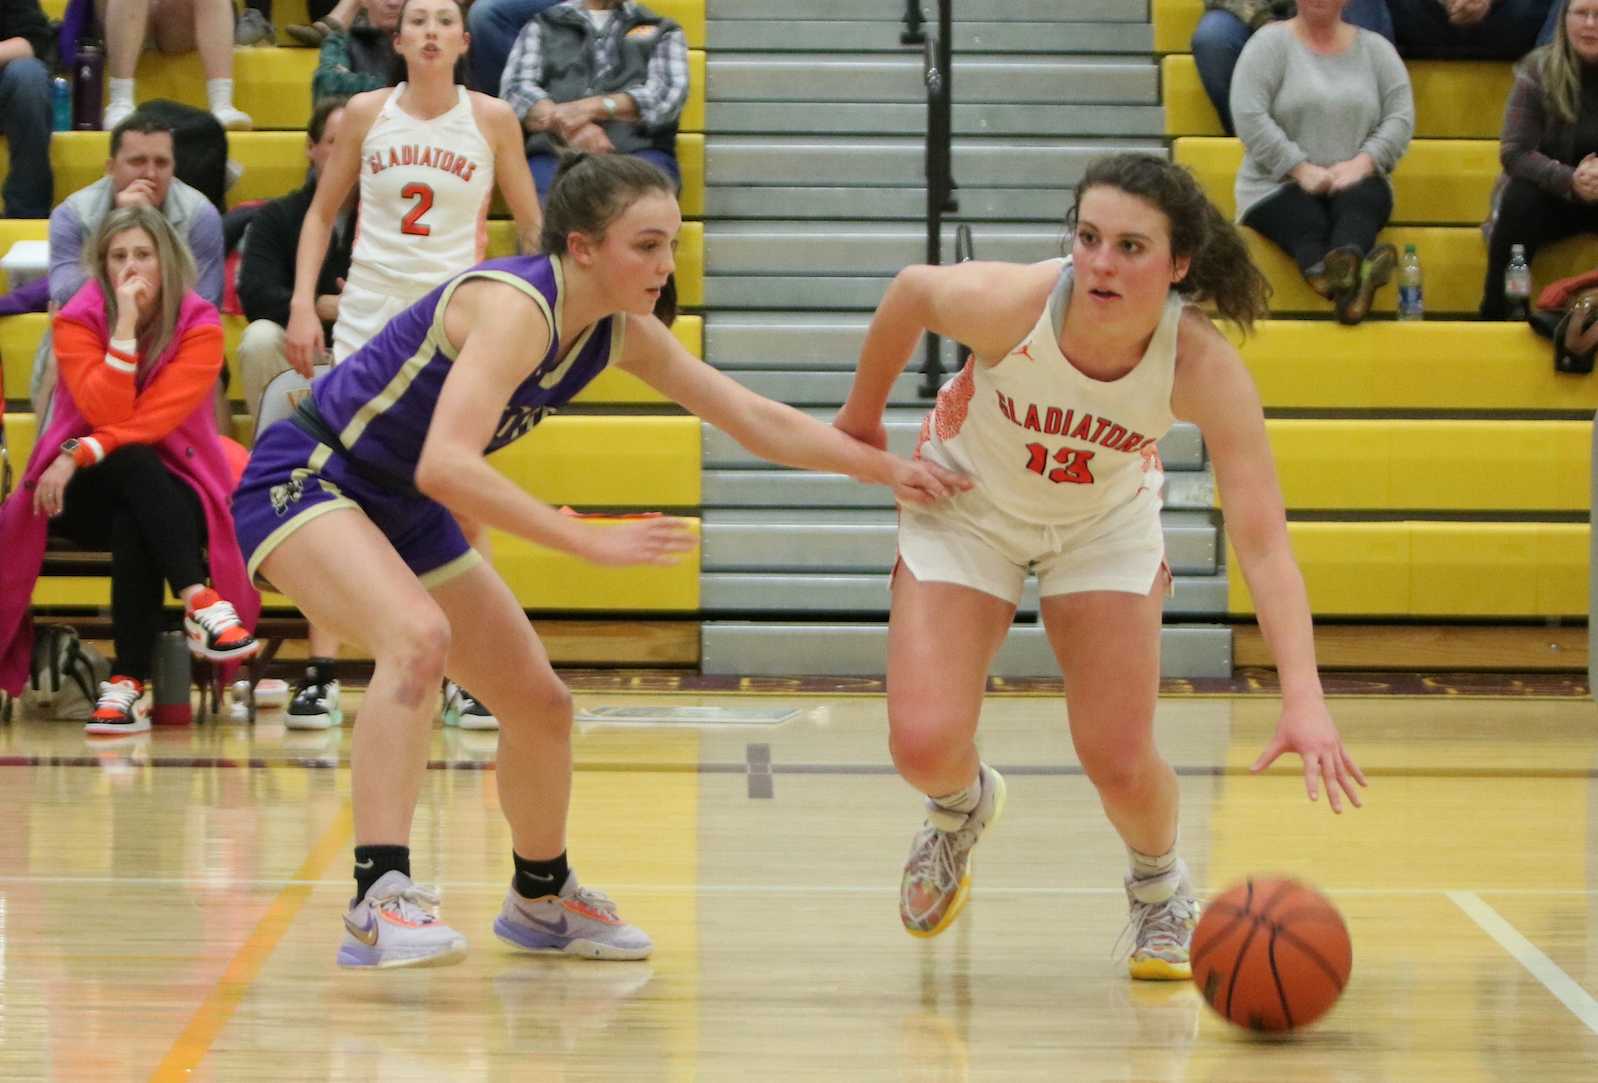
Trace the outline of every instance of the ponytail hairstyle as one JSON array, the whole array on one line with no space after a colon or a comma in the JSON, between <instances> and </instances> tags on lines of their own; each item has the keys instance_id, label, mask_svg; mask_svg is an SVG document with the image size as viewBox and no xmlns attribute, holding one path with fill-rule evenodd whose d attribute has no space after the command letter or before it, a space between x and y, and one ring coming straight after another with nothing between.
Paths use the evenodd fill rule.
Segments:
<instances>
[{"instance_id":1,"label":"ponytail hairstyle","mask_svg":"<svg viewBox=\"0 0 1598 1083\"><path fill-rule=\"evenodd\" d=\"M676 186L660 169L630 154L593 154L569 151L564 153L546 198L540 244L543 251L552 255L566 255L570 233L583 233L599 242L610 225L639 199L656 192L675 198ZM668 326L675 320L677 288L672 274L655 305L655 315Z\"/></svg>"},{"instance_id":2,"label":"ponytail hairstyle","mask_svg":"<svg viewBox=\"0 0 1598 1083\"><path fill-rule=\"evenodd\" d=\"M1267 315L1271 287L1263 274L1252 262L1242 236L1206 196L1190 170L1148 153L1124 153L1097 159L1091 163L1075 189L1075 200L1066 217L1066 227L1075 233L1083 195L1094 187L1111 187L1148 202L1160 210L1169 222L1173 259L1190 259L1188 273L1174 288L1188 301L1213 303L1220 315L1249 334L1255 321Z\"/></svg>"}]
</instances>

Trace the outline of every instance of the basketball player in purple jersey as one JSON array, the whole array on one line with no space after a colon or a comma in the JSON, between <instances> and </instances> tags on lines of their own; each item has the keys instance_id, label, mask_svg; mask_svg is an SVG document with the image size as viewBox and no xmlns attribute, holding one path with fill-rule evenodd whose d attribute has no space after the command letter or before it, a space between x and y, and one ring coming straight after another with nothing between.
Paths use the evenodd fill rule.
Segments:
<instances>
[{"instance_id":1,"label":"basketball player in purple jersey","mask_svg":"<svg viewBox=\"0 0 1598 1083\"><path fill-rule=\"evenodd\" d=\"M649 936L622 920L606 895L579 884L564 852L571 763L572 701L511 590L467 543L458 515L602 565L672 564L695 546L682 520L658 518L601 526L562 514L529 495L488 464L484 456L522 435L612 363L633 374L771 461L891 486L901 504L929 503L966 486L959 473L900 459L748 390L687 353L653 313L674 265L674 241L682 223L669 178L632 156L578 156L564 166L547 200L541 255L488 261L436 288L315 385L300 412L260 436L234 501L235 519L250 572L291 597L311 619L366 647L377 661L352 744L356 891L337 958L344 967L438 966L464 957L466 940L436 917L437 897L410 879L408 838L426 761L436 686L445 674L481 693L501 720L498 793L512 833L515 873L494 933L521 950L608 959L641 959L653 950Z\"/></svg>"}]
</instances>

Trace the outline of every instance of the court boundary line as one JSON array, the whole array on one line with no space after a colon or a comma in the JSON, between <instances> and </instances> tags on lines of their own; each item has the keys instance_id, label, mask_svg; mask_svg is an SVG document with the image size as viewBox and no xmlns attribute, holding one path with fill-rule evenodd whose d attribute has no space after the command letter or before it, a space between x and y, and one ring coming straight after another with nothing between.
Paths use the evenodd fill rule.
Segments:
<instances>
[{"instance_id":1,"label":"court boundary line","mask_svg":"<svg viewBox=\"0 0 1598 1083\"><path fill-rule=\"evenodd\" d=\"M150 1076L151 1083L181 1083L188 1080L232 1018L267 962L332 863L353 839L353 810L347 798L293 876L287 881L228 964L199 1007Z\"/></svg>"},{"instance_id":2,"label":"court boundary line","mask_svg":"<svg viewBox=\"0 0 1598 1083\"><path fill-rule=\"evenodd\" d=\"M1475 893L1467 891L1448 891L1447 897L1539 982L1584 1025L1598 1035L1598 1001L1547 955L1528 940L1518 929Z\"/></svg>"}]
</instances>

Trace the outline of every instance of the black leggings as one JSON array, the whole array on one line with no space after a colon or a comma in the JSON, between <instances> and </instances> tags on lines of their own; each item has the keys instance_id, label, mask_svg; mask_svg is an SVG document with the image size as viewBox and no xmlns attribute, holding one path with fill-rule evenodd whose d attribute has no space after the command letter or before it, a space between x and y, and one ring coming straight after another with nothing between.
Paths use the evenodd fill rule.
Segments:
<instances>
[{"instance_id":1,"label":"black leggings","mask_svg":"<svg viewBox=\"0 0 1598 1083\"><path fill-rule=\"evenodd\" d=\"M163 579L174 591L207 581L203 552L205 533L203 512L197 493L167 470L151 446L129 444L112 452L99 464L77 471L65 489L62 513L51 523L51 530L86 548L111 551L112 619L118 674L148 680L154 647L163 622Z\"/></svg>"},{"instance_id":2,"label":"black leggings","mask_svg":"<svg viewBox=\"0 0 1598 1083\"><path fill-rule=\"evenodd\" d=\"M1503 190L1497 218L1490 237L1480 314L1486 320L1504 320L1508 314L1504 296L1504 277L1513 244L1523 244L1528 263L1544 245L1573 235L1598 232L1598 205L1568 200L1549 194L1531 182L1513 177Z\"/></svg>"},{"instance_id":3,"label":"black leggings","mask_svg":"<svg viewBox=\"0 0 1598 1083\"><path fill-rule=\"evenodd\" d=\"M1241 221L1262 234L1292 256L1302 272L1320 262L1332 249L1352 244L1362 255L1369 252L1393 211L1392 191L1384 179L1374 174L1348 189L1326 196L1311 195L1293 182L1251 207Z\"/></svg>"}]
</instances>

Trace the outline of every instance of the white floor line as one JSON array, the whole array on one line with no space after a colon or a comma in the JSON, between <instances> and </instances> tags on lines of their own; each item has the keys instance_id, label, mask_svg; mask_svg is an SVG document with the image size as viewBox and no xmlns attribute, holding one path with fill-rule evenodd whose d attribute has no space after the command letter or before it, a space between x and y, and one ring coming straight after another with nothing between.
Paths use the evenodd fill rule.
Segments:
<instances>
[{"instance_id":1,"label":"white floor line","mask_svg":"<svg viewBox=\"0 0 1598 1083\"><path fill-rule=\"evenodd\" d=\"M1449 891L1448 897L1541 983L1584 1024L1598 1034L1598 1001L1496 911L1473 892Z\"/></svg>"}]
</instances>

